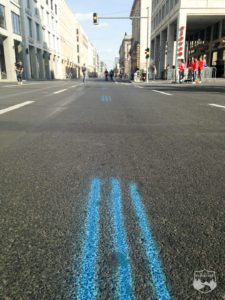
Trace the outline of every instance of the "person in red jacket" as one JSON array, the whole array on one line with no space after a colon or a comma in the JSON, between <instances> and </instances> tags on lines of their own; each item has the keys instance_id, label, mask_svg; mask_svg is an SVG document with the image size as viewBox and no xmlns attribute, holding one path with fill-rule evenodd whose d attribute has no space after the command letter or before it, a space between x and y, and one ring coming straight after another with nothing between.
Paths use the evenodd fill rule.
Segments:
<instances>
[{"instance_id":1,"label":"person in red jacket","mask_svg":"<svg viewBox=\"0 0 225 300\"><path fill-rule=\"evenodd\" d=\"M200 84L204 75L204 68L205 62L202 57L201 57L199 61L199 67L198 65L199 70L199 74Z\"/></svg>"},{"instance_id":2,"label":"person in red jacket","mask_svg":"<svg viewBox=\"0 0 225 300\"><path fill-rule=\"evenodd\" d=\"M178 67L179 71L179 82L182 83L184 78L184 74L185 68L184 60L182 59L181 58L181 62L180 62Z\"/></svg>"}]
</instances>

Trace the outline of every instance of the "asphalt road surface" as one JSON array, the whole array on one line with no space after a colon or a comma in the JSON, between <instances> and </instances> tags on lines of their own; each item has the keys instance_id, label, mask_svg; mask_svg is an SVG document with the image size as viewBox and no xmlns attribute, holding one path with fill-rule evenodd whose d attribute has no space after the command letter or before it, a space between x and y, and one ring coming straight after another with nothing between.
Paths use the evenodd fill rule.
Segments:
<instances>
[{"instance_id":1,"label":"asphalt road surface","mask_svg":"<svg viewBox=\"0 0 225 300\"><path fill-rule=\"evenodd\" d=\"M137 84L106 82L99 80L90 80L84 85L79 81L32 82L19 86L11 84L0 84L0 300L32 300L151 299L168 300L225 299L225 88L182 85L159 85L151 83L147 86Z\"/></svg>"}]
</instances>

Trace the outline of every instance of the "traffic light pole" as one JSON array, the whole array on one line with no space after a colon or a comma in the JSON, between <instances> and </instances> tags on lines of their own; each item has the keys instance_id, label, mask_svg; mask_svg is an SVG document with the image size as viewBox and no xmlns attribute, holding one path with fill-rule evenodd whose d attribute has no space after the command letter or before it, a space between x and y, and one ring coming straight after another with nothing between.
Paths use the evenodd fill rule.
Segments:
<instances>
[{"instance_id":1,"label":"traffic light pole","mask_svg":"<svg viewBox=\"0 0 225 300\"><path fill-rule=\"evenodd\" d=\"M149 49L150 48L149 43L149 30L150 22L149 7L147 7L147 17L138 16L128 17L98 17L97 13L94 13L93 16L94 25L98 25L98 20L109 19L142 19L147 19L147 49ZM146 57L146 81L148 84L149 80L149 58Z\"/></svg>"},{"instance_id":2,"label":"traffic light pole","mask_svg":"<svg viewBox=\"0 0 225 300\"><path fill-rule=\"evenodd\" d=\"M149 43L149 7L147 7L147 48L151 49L150 48ZM149 68L148 70L149 66L149 58L146 58L146 83L150 82L149 81Z\"/></svg>"}]
</instances>

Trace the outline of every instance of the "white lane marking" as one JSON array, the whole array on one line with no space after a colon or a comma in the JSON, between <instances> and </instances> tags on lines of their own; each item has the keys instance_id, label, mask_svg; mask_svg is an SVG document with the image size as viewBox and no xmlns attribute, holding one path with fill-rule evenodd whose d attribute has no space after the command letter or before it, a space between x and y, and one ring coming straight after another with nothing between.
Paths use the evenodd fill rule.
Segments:
<instances>
[{"instance_id":1,"label":"white lane marking","mask_svg":"<svg viewBox=\"0 0 225 300\"><path fill-rule=\"evenodd\" d=\"M54 94L58 94L63 92L67 90L68 89L62 89L64 90L60 90L53 93Z\"/></svg>"},{"instance_id":2,"label":"white lane marking","mask_svg":"<svg viewBox=\"0 0 225 300\"><path fill-rule=\"evenodd\" d=\"M135 86L135 87L143 89L145 87L139 86Z\"/></svg>"},{"instance_id":3,"label":"white lane marking","mask_svg":"<svg viewBox=\"0 0 225 300\"><path fill-rule=\"evenodd\" d=\"M23 86L35 85L42 84L44 84L42 82L38 83L40 82L30 83L24 83L23 81ZM9 88L12 87L18 86L18 84L13 84L9 85L1 86L4 87L8 88L9 86Z\"/></svg>"},{"instance_id":4,"label":"white lane marking","mask_svg":"<svg viewBox=\"0 0 225 300\"><path fill-rule=\"evenodd\" d=\"M115 82L115 84L118 84L118 82Z\"/></svg>"},{"instance_id":5,"label":"white lane marking","mask_svg":"<svg viewBox=\"0 0 225 300\"><path fill-rule=\"evenodd\" d=\"M7 108L5 109L0 110L0 115L8 112L22 107L33 103L36 101L27 101Z\"/></svg>"},{"instance_id":6,"label":"white lane marking","mask_svg":"<svg viewBox=\"0 0 225 300\"><path fill-rule=\"evenodd\" d=\"M79 85L74 85L72 86L70 87L72 88L77 86Z\"/></svg>"},{"instance_id":7,"label":"white lane marking","mask_svg":"<svg viewBox=\"0 0 225 300\"><path fill-rule=\"evenodd\" d=\"M211 106L222 108L224 108L225 110L225 106L220 105L216 104L208 104Z\"/></svg>"},{"instance_id":8,"label":"white lane marking","mask_svg":"<svg viewBox=\"0 0 225 300\"><path fill-rule=\"evenodd\" d=\"M155 90L153 90L151 91L159 93L170 96L173 94L166 93L161 91Z\"/></svg>"},{"instance_id":9,"label":"white lane marking","mask_svg":"<svg viewBox=\"0 0 225 300\"><path fill-rule=\"evenodd\" d=\"M16 85L11 85L1 86L4 87L8 88L9 87L13 87L18 86L18 84Z\"/></svg>"}]
</instances>

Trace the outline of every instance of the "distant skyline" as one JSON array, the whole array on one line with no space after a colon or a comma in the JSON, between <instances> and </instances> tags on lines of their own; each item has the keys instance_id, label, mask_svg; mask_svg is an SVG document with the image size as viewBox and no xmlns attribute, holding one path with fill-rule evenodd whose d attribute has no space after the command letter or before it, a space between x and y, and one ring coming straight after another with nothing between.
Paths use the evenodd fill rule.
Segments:
<instances>
[{"instance_id":1,"label":"distant skyline","mask_svg":"<svg viewBox=\"0 0 225 300\"><path fill-rule=\"evenodd\" d=\"M119 56L119 48L122 42L125 32L128 34L131 34L131 19L123 20L99 20L99 25L93 25L92 16L93 12L98 13L98 16L107 17L125 16L129 17L131 9L133 4L133 0L114 0L110 2L109 1L105 2L101 0L88 0L82 1L66 0L69 6L77 18L88 37L93 45L95 46L99 53L100 59L106 63L108 68L110 69L114 66L115 58Z\"/></svg>"}]
</instances>

